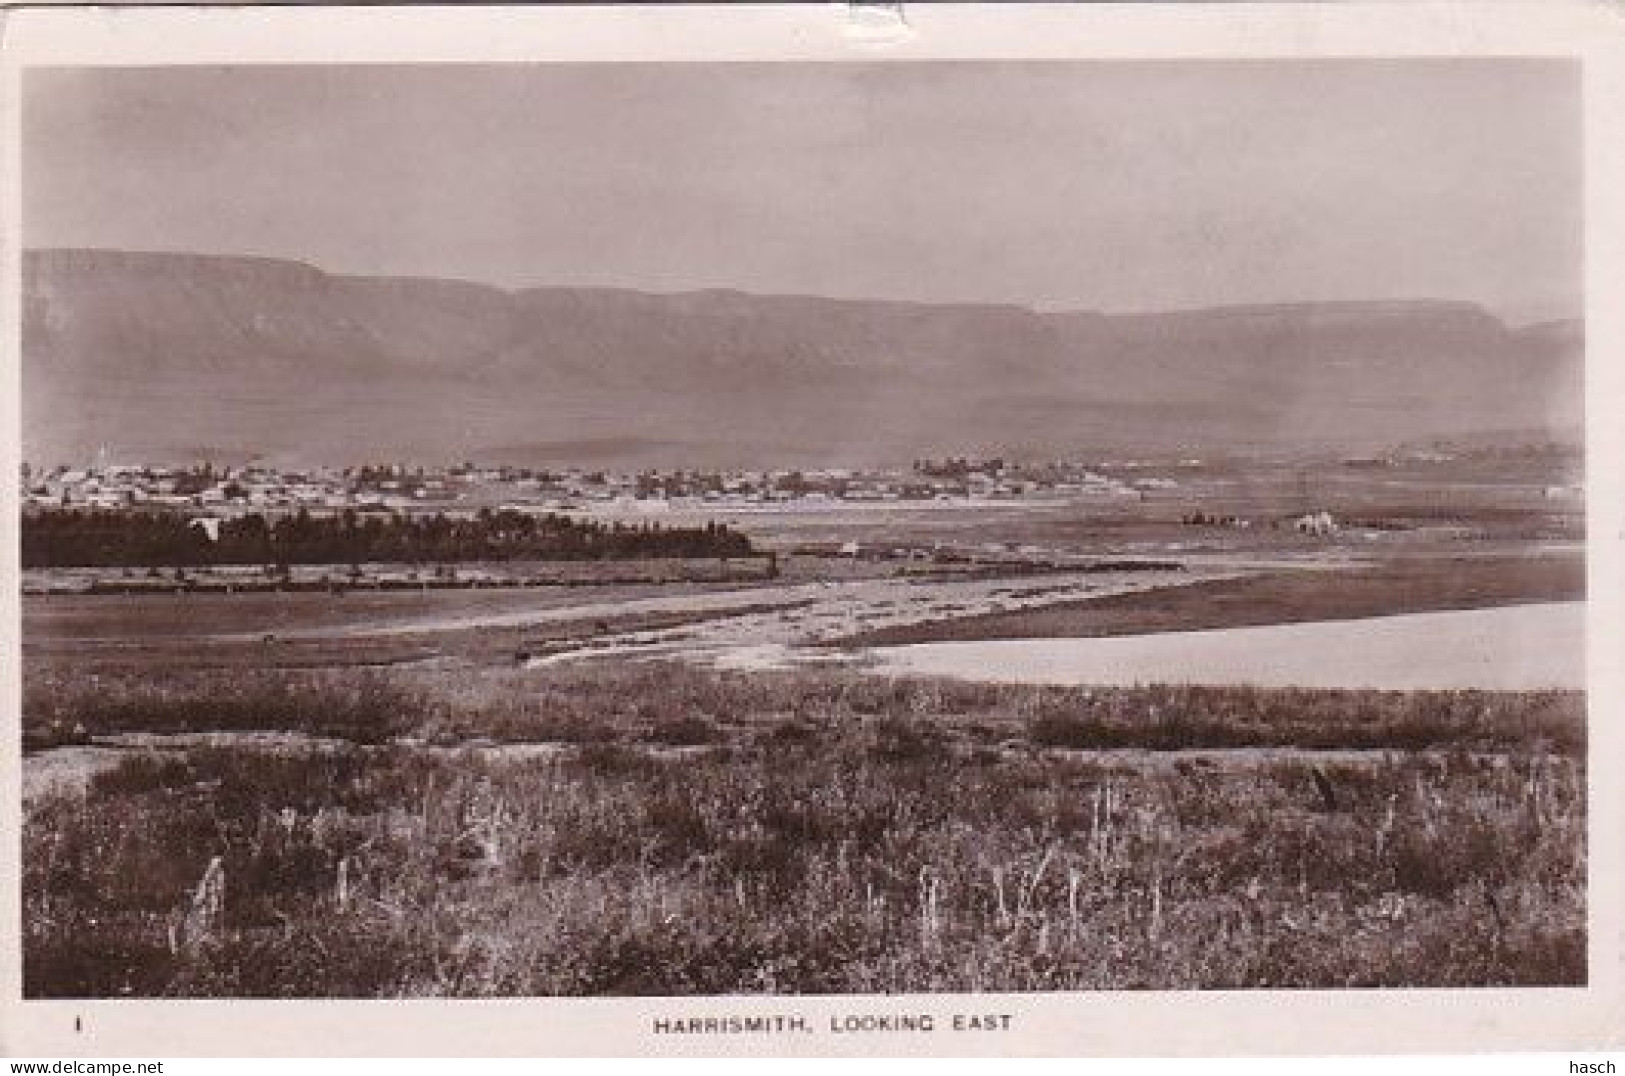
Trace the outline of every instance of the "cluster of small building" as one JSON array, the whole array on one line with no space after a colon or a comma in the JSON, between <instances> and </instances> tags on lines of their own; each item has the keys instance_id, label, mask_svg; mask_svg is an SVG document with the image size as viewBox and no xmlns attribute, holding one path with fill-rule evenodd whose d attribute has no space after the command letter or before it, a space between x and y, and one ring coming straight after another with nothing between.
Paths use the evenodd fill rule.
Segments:
<instances>
[{"instance_id":1,"label":"cluster of small building","mask_svg":"<svg viewBox=\"0 0 1625 1076\"><path fill-rule=\"evenodd\" d=\"M61 467L44 472L32 472L24 465L23 503L26 508L129 509L159 509L216 511L337 510L362 507L396 510L408 508L423 496L363 485L352 477L352 473L329 470L287 471L255 466L238 467L158 468L134 465L113 465L87 468Z\"/></svg>"},{"instance_id":2,"label":"cluster of small building","mask_svg":"<svg viewBox=\"0 0 1625 1076\"><path fill-rule=\"evenodd\" d=\"M1010 464L998 460L970 463L960 460L945 468L920 460L908 471L879 469L661 470L621 473L573 468L558 470L463 465L431 469L385 465L354 468L281 469L262 465L176 468L111 464L38 470L23 466L23 506L35 509L165 509L230 515L237 513L446 510L450 508L505 507L564 511L604 506L650 511L699 505L738 506L791 504L812 507L850 502L1010 499L1039 496L1135 497L1176 485L1171 478L1147 476L1118 477L1072 463Z\"/></svg>"},{"instance_id":3,"label":"cluster of small building","mask_svg":"<svg viewBox=\"0 0 1625 1076\"><path fill-rule=\"evenodd\" d=\"M1300 534L1322 537L1337 535L1341 529L1340 523L1328 510L1306 512L1286 519L1265 519L1262 524L1272 529L1288 527ZM1188 526L1222 527L1246 530L1254 527L1254 519L1243 516L1198 511L1181 515L1181 523Z\"/></svg>"},{"instance_id":4,"label":"cluster of small building","mask_svg":"<svg viewBox=\"0 0 1625 1076\"><path fill-rule=\"evenodd\" d=\"M910 470L826 468L821 469L717 472L649 472L636 476L635 498L744 504L866 502L1014 499L1063 495L1137 497L1152 489L1172 488L1171 479L1152 477L1123 480L1077 464L1014 465L995 460L945 469L920 461Z\"/></svg>"}]
</instances>

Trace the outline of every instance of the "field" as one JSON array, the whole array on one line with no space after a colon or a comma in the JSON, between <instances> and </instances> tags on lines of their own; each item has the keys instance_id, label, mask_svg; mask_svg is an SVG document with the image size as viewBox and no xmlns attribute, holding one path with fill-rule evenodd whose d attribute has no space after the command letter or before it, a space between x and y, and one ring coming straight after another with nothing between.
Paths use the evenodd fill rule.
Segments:
<instances>
[{"instance_id":1,"label":"field","mask_svg":"<svg viewBox=\"0 0 1625 1076\"><path fill-rule=\"evenodd\" d=\"M350 593L345 595L196 593L109 595L33 594L23 598L25 653L30 659L71 658L146 669L229 665L244 668L379 664L440 660L502 664L554 651L574 640L581 655L619 653L699 655L767 639L792 645L820 641L867 627L1034 605L1153 586L1182 585L1205 576L1173 565L1069 571L1018 569L1004 575L977 570L914 573L829 558L788 558L783 580L754 584L526 588L418 593Z\"/></svg>"},{"instance_id":2,"label":"field","mask_svg":"<svg viewBox=\"0 0 1625 1076\"><path fill-rule=\"evenodd\" d=\"M670 627L753 609L751 591L725 584L702 587L690 584L628 585L598 587L327 594L296 593L133 595L28 595L23 598L25 650L31 662L73 657L101 668L156 670L174 668L318 668L387 665L445 659L508 663L525 648L563 640L589 640L605 633Z\"/></svg>"},{"instance_id":3,"label":"field","mask_svg":"<svg viewBox=\"0 0 1625 1076\"><path fill-rule=\"evenodd\" d=\"M1586 982L1586 701L1580 690L1355 690L1335 679L1353 663L1310 654L1334 681L1325 688L1177 686L1182 668L1153 669L1144 686L1001 684L887 672L874 648L917 642L1086 639L1317 622L1582 600L1581 514L1538 493L1398 475L1327 480L1348 527L1331 536L1183 523L1194 510L1286 511L1298 482L1286 472L1252 486L1219 472L1163 498L1119 505L963 506L768 515L738 523L775 556L773 579L580 575L568 584L442 590L24 595L24 976L29 997L391 997L1580 984ZM729 665L763 647L806 664Z\"/></svg>"},{"instance_id":4,"label":"field","mask_svg":"<svg viewBox=\"0 0 1625 1076\"><path fill-rule=\"evenodd\" d=\"M30 669L29 728L71 716L91 736L262 729L319 736L277 742L147 738L69 780L32 790L25 812L25 977L28 996L443 996L1561 984L1584 982L1584 709L1577 693L1375 693L1156 688L1093 691L885 680L845 672L731 675L663 665L443 674L420 670L196 674L163 680L108 674L91 686L64 669Z\"/></svg>"}]
</instances>

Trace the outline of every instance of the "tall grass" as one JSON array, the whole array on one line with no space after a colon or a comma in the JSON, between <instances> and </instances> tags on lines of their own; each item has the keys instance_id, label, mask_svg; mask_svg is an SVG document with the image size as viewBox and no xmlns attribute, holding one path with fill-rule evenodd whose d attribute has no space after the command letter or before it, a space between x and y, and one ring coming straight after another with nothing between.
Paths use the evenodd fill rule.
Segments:
<instances>
[{"instance_id":1,"label":"tall grass","mask_svg":"<svg viewBox=\"0 0 1625 1076\"><path fill-rule=\"evenodd\" d=\"M31 801L24 820L25 980L29 996L457 996L1559 984L1585 981L1583 700L1573 695L1431 695L1171 689L1093 693L869 680L832 673L760 678L606 667L591 674L497 674L475 687L401 678L389 688L416 702L406 725L487 719L511 735L549 721L599 730L548 759L360 744L291 753L208 747L163 760L137 756L87 786ZM1383 746L1367 755L1252 754L1233 762L1161 753L1176 747L1269 744ZM1095 746L1145 747L1144 756L1093 756Z\"/></svg>"},{"instance_id":2,"label":"tall grass","mask_svg":"<svg viewBox=\"0 0 1625 1076\"><path fill-rule=\"evenodd\" d=\"M675 663L590 664L541 670L489 669L428 670L394 669L135 671L84 672L79 666L29 662L24 675L24 743L29 750L121 732L296 731L372 744L400 739L588 742L632 738L681 743L719 742L731 734L791 718L814 727L872 717L920 717L952 739L967 735L1024 737L1040 747L1173 749L1253 746L1309 748L1582 751L1585 741L1584 696L1571 690L1533 692L1270 689L1168 685L1116 688L1051 687L883 678L853 672L717 673Z\"/></svg>"},{"instance_id":3,"label":"tall grass","mask_svg":"<svg viewBox=\"0 0 1625 1076\"><path fill-rule=\"evenodd\" d=\"M95 735L133 732L176 733L224 731L290 731L349 740L358 743L381 743L418 727L427 712L424 697L381 672L360 669L311 671L209 670L167 674L43 670L34 665L25 672L23 738L25 751L87 741Z\"/></svg>"}]
</instances>

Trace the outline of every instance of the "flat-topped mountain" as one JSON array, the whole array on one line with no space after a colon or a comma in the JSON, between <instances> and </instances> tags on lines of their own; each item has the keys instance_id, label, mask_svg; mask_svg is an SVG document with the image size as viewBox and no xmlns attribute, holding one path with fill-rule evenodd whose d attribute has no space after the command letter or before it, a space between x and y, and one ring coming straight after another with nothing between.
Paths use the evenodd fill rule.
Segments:
<instances>
[{"instance_id":1,"label":"flat-topped mountain","mask_svg":"<svg viewBox=\"0 0 1625 1076\"><path fill-rule=\"evenodd\" d=\"M1580 421L1582 336L1577 322L1511 328L1474 304L1433 301L1293 303L1146 314L1046 313L1011 305L863 301L714 290L662 295L620 289L551 287L511 291L463 281L346 276L269 258L55 249L25 253L23 272L24 457L42 463L86 459L103 447L115 459L160 461L261 456L278 462L461 458L602 466L801 465L900 461L939 453L1068 454L1119 449L1356 446L1511 429L1570 432Z\"/></svg>"}]
</instances>

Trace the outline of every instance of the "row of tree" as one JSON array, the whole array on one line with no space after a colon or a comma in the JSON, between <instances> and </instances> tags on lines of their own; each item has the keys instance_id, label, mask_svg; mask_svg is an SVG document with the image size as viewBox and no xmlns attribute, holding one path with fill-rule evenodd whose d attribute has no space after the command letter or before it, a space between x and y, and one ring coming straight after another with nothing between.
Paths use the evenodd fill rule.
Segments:
<instances>
[{"instance_id":1,"label":"row of tree","mask_svg":"<svg viewBox=\"0 0 1625 1076\"><path fill-rule=\"evenodd\" d=\"M578 520L555 514L540 516L508 510L483 510L472 518L396 515L385 517L350 512L316 517L305 511L270 519L256 513L206 524L177 513L144 513L86 510L54 510L25 513L20 524L23 567L162 567L222 565L359 564L368 562L439 563L533 559L632 559L678 557L701 558L751 555L754 551L747 537L716 522L691 528Z\"/></svg>"}]
</instances>

